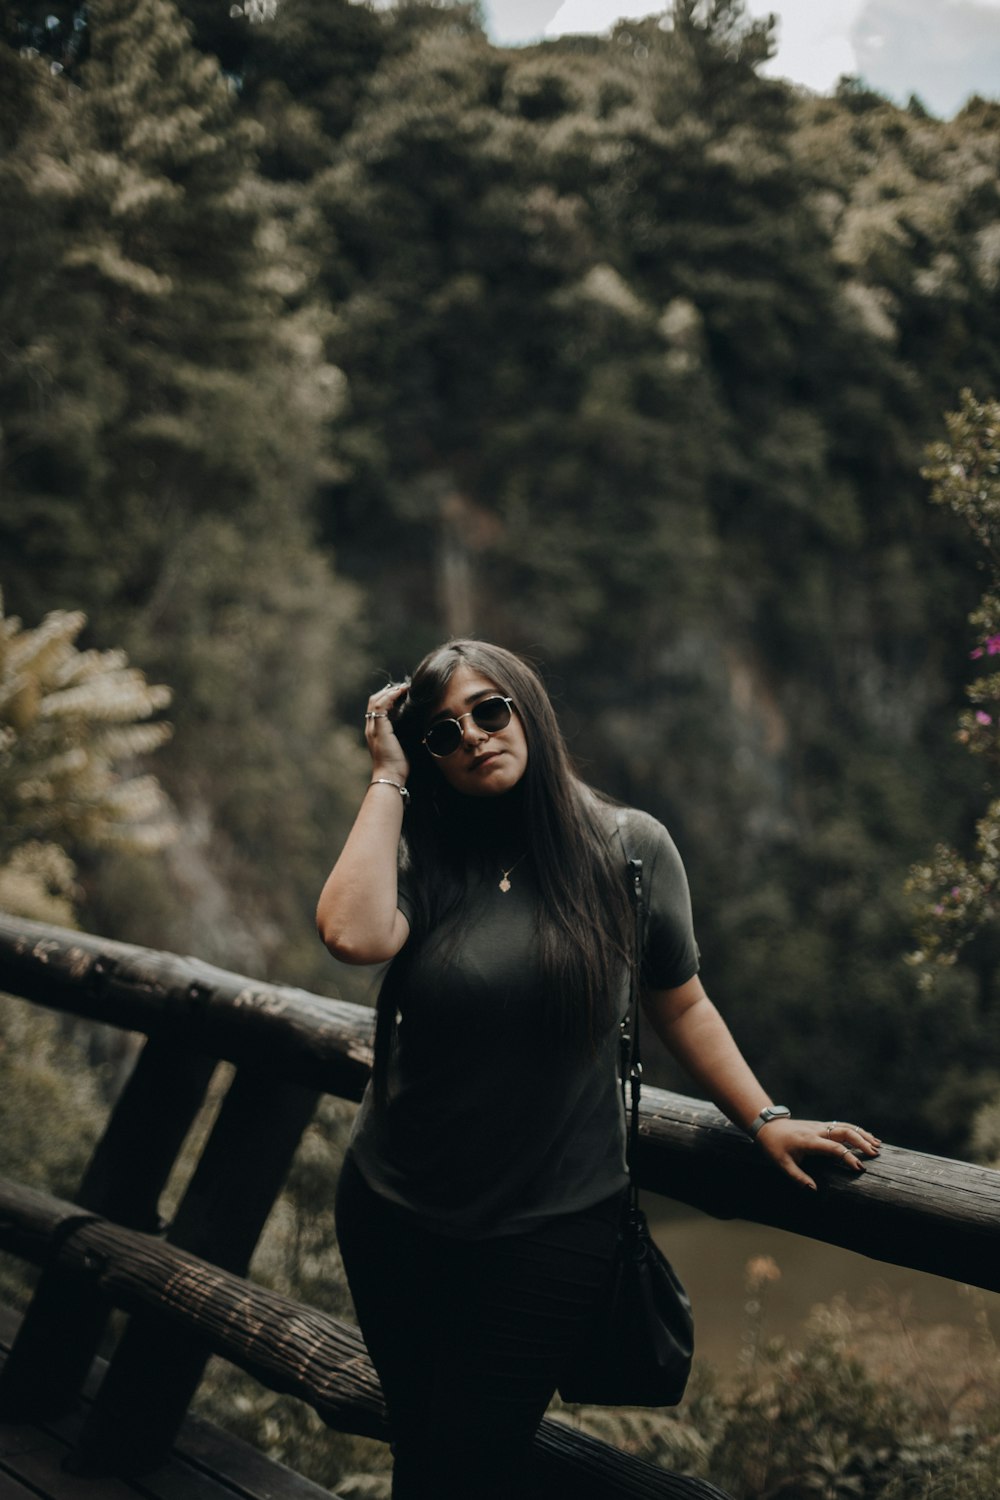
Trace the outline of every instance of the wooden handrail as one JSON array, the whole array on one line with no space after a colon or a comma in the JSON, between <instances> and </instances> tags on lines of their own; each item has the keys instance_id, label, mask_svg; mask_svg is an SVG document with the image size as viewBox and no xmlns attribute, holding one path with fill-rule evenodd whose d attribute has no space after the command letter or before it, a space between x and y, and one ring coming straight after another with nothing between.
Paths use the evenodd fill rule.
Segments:
<instances>
[{"instance_id":1,"label":"wooden handrail","mask_svg":"<svg viewBox=\"0 0 1000 1500\"><path fill-rule=\"evenodd\" d=\"M33 1263L59 1267L82 1283L90 1283L103 1301L134 1314L152 1312L275 1391L301 1398L334 1429L386 1440L388 1436L383 1395L359 1332L329 1315L247 1281L149 1235L120 1227L53 1196L0 1180L0 1247ZM673 1474L551 1420L544 1420L536 1439L533 1461L541 1475L560 1479L552 1493L571 1493L580 1500L615 1500L728 1500L724 1493L708 1482Z\"/></svg>"},{"instance_id":2,"label":"wooden handrail","mask_svg":"<svg viewBox=\"0 0 1000 1500\"><path fill-rule=\"evenodd\" d=\"M241 1277L320 1090L358 1099L370 1072L372 1011L245 978L193 961L58 929L0 917L0 989L56 1009L146 1033L147 1039L70 1205L16 1185L0 1183L0 1244L44 1268L0 1375L0 1416L29 1421L73 1409L114 1306L129 1312L129 1320L105 1369L69 1462L81 1472L141 1474L159 1466L168 1455L208 1356L214 1350L276 1389L306 1399L332 1426L386 1436L381 1392L358 1333L311 1309L254 1286ZM729 1500L711 1483L670 1473L556 1423L545 1422L532 1452L541 1493L644 1500ZM166 1237L146 1232L158 1225L161 1190L220 1058L236 1063L235 1072Z\"/></svg>"},{"instance_id":3,"label":"wooden handrail","mask_svg":"<svg viewBox=\"0 0 1000 1500\"><path fill-rule=\"evenodd\" d=\"M995 1291L1000 1289L1000 1171L888 1146L862 1177L816 1159L817 1193L803 1191L773 1170L751 1143L709 1104L677 1094L645 1087L642 1100L641 1149L637 1173L642 1186L718 1216L768 1224L864 1253L873 1258L938 1274ZM56 1009L171 1040L173 1044L237 1062L265 1065L279 1075L349 1099L359 1098L369 1073L373 1016L370 1009L237 975L197 961L54 927L0 916L0 989Z\"/></svg>"},{"instance_id":4,"label":"wooden handrail","mask_svg":"<svg viewBox=\"0 0 1000 1500\"><path fill-rule=\"evenodd\" d=\"M238 1063L260 1064L289 1079L348 1099L359 1100L370 1072L373 1014L368 1008L235 974L198 960L0 914L0 989L52 1009L173 1042L195 1052Z\"/></svg>"}]
</instances>

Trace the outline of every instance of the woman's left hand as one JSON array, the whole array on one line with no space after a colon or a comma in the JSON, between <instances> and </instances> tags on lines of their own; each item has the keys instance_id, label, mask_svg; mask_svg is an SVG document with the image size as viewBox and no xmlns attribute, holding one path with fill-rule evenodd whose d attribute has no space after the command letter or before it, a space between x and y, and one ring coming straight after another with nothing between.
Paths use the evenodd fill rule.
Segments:
<instances>
[{"instance_id":1,"label":"woman's left hand","mask_svg":"<svg viewBox=\"0 0 1000 1500\"><path fill-rule=\"evenodd\" d=\"M816 1183L799 1165L803 1157L810 1155L823 1155L839 1161L848 1169L859 1173L865 1170L861 1157L874 1158L879 1155L881 1141L865 1128L838 1121L805 1121L792 1118L778 1118L761 1127L756 1137L756 1143L775 1164L801 1185L816 1190Z\"/></svg>"}]
</instances>

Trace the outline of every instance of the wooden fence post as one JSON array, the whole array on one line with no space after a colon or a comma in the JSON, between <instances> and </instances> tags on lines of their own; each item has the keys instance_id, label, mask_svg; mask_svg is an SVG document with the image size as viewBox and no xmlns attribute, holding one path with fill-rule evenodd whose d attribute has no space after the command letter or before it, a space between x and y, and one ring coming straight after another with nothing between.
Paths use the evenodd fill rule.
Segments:
<instances>
[{"instance_id":1,"label":"wooden fence post","mask_svg":"<svg viewBox=\"0 0 1000 1500\"><path fill-rule=\"evenodd\" d=\"M76 1198L82 1208L127 1227L156 1232L159 1226L158 1203L176 1156L203 1102L217 1060L195 1054L170 1041L147 1041L121 1094L86 1171ZM0 1376L0 1412L6 1420L58 1416L74 1408L106 1327L109 1311L101 1297L55 1266L43 1273Z\"/></svg>"},{"instance_id":2,"label":"wooden fence post","mask_svg":"<svg viewBox=\"0 0 1000 1500\"><path fill-rule=\"evenodd\" d=\"M311 1119L319 1093L313 1089L280 1080L260 1068L246 1066L237 1072L178 1212L166 1235L167 1241L237 1275L244 1274L276 1196L281 1189L302 1134ZM135 1313L119 1342L81 1435L71 1466L78 1472L141 1473L166 1459L204 1370L209 1353L200 1337L169 1326L154 1311Z\"/></svg>"}]
</instances>

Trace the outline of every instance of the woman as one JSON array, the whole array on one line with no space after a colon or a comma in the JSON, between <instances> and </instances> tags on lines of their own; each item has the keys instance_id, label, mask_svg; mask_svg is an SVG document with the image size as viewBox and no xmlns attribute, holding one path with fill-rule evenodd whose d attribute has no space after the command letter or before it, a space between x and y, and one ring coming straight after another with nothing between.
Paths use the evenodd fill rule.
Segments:
<instances>
[{"instance_id":1,"label":"woman","mask_svg":"<svg viewBox=\"0 0 1000 1500\"><path fill-rule=\"evenodd\" d=\"M534 671L514 654L488 643L456 639L426 656L409 683L392 684L371 696L365 718L373 775L350 836L321 894L316 917L322 938L338 959L357 964L390 962L378 1000L374 1077L359 1112L338 1190L337 1232L362 1331L383 1386L394 1439L393 1497L518 1497L527 1493L524 1474L533 1434L589 1320L610 1263L625 1184L623 1115L616 1077L618 1023L626 1007L632 936L625 858L642 858L648 915L642 970L644 1007L654 1029L703 1090L779 1167L807 1189L816 1185L800 1163L809 1152L834 1156L854 1172L879 1151L876 1137L853 1125L793 1120L760 1086L701 984L685 874L667 830L642 812L617 810L576 777L546 692Z\"/></svg>"}]
</instances>

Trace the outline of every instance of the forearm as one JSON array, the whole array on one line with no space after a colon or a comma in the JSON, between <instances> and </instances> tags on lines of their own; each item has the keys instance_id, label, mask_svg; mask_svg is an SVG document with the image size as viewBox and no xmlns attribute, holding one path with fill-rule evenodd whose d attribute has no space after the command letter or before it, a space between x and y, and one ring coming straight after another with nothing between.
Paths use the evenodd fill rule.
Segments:
<instances>
[{"instance_id":1,"label":"forearm","mask_svg":"<svg viewBox=\"0 0 1000 1500\"><path fill-rule=\"evenodd\" d=\"M697 993L691 1003L681 1008L672 1008L664 995L650 995L646 1008L650 1021L660 1038L706 1095L737 1125L745 1130L764 1107L772 1102L740 1051L728 1027L711 1000L697 983Z\"/></svg>"},{"instance_id":2,"label":"forearm","mask_svg":"<svg viewBox=\"0 0 1000 1500\"><path fill-rule=\"evenodd\" d=\"M379 783L367 788L349 837L322 890L317 907L317 926L324 943L336 956L349 963L376 963L391 957L399 950L407 934L405 920L397 908L397 877L398 853L405 802L394 787Z\"/></svg>"},{"instance_id":3,"label":"forearm","mask_svg":"<svg viewBox=\"0 0 1000 1500\"><path fill-rule=\"evenodd\" d=\"M727 1026L696 977L676 989L653 992L644 997L646 1012L657 1034L705 1094L739 1127L746 1130L772 1101L741 1054ZM834 1158L852 1173L865 1170L859 1156L878 1157L880 1143L877 1137L862 1127L837 1121L822 1122L779 1117L764 1124L755 1137L759 1147L794 1181L815 1191L817 1183L799 1164L809 1153Z\"/></svg>"}]
</instances>

